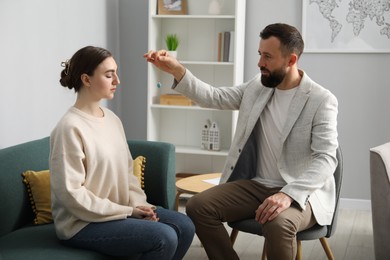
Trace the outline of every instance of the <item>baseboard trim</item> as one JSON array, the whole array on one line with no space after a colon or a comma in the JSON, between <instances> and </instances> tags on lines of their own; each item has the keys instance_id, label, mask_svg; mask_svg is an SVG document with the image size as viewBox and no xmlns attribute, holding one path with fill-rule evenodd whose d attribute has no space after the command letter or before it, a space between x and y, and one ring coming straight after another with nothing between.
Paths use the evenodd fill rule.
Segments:
<instances>
[{"instance_id":1,"label":"baseboard trim","mask_svg":"<svg viewBox=\"0 0 390 260\"><path fill-rule=\"evenodd\" d=\"M369 200L350 199L344 198L340 198L339 205L340 208L345 209L365 210L371 211L371 201Z\"/></svg>"}]
</instances>

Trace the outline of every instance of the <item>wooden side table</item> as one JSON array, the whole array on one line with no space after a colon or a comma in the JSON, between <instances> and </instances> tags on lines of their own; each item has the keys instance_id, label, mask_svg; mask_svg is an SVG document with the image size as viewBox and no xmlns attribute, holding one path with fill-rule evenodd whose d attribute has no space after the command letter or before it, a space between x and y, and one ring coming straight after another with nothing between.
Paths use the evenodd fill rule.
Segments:
<instances>
[{"instance_id":1,"label":"wooden side table","mask_svg":"<svg viewBox=\"0 0 390 260\"><path fill-rule=\"evenodd\" d=\"M209 173L207 174L203 174L195 175L190 177L186 177L177 181L176 184L177 191L176 198L176 212L178 209L179 203L179 199L180 195L184 194L196 194L212 187L216 185L205 181L206 180L212 179L219 178L221 177L221 173Z\"/></svg>"}]
</instances>

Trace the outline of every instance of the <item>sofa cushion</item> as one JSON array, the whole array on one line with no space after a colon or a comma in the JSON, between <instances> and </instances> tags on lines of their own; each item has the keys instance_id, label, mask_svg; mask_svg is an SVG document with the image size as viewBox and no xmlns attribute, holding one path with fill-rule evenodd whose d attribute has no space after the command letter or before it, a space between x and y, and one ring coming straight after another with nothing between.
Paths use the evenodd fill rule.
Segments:
<instances>
[{"instance_id":1,"label":"sofa cushion","mask_svg":"<svg viewBox=\"0 0 390 260\"><path fill-rule=\"evenodd\" d=\"M28 171L22 173L23 181L26 185L29 196L32 209L35 215L34 224L45 224L52 223L53 221L51 209L50 175L49 170L37 171L28 170ZM146 158L143 156L139 156L134 160L133 171L134 175L138 178L141 188L144 189L145 187L144 178L144 174L146 162Z\"/></svg>"},{"instance_id":2,"label":"sofa cushion","mask_svg":"<svg viewBox=\"0 0 390 260\"><path fill-rule=\"evenodd\" d=\"M104 255L93 251L73 248L61 244L56 236L54 226L53 224L38 225L24 227L8 234L0 238L0 260L6 260L27 259L31 260L38 259L54 259L54 255L56 260L66 260L70 259L75 260L95 260L122 259Z\"/></svg>"}]
</instances>

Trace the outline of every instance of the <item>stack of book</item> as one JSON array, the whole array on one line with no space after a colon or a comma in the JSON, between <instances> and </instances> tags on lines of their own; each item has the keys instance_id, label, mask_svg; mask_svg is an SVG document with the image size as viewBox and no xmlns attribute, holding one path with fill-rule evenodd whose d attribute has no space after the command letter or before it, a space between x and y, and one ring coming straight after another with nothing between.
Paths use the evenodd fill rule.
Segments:
<instances>
[{"instance_id":1,"label":"stack of book","mask_svg":"<svg viewBox=\"0 0 390 260\"><path fill-rule=\"evenodd\" d=\"M233 62L234 50L234 31L225 31L223 32L219 32L218 35L218 54L217 61L220 62Z\"/></svg>"}]
</instances>

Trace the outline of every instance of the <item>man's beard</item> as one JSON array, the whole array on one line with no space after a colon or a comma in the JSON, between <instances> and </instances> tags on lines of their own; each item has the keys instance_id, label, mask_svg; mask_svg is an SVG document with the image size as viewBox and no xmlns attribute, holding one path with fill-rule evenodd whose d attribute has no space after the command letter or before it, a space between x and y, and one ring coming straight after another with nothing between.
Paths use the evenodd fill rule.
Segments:
<instances>
[{"instance_id":1,"label":"man's beard","mask_svg":"<svg viewBox=\"0 0 390 260\"><path fill-rule=\"evenodd\" d=\"M263 67L260 67L261 71L265 71L268 72L268 76L265 76L264 73L261 77L261 83L266 87L270 88L274 88L278 86L284 79L286 75L286 70L285 72L284 68L279 69L272 72L267 69Z\"/></svg>"}]
</instances>

